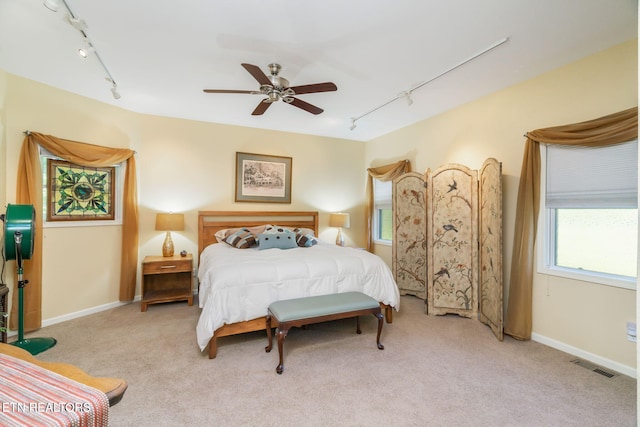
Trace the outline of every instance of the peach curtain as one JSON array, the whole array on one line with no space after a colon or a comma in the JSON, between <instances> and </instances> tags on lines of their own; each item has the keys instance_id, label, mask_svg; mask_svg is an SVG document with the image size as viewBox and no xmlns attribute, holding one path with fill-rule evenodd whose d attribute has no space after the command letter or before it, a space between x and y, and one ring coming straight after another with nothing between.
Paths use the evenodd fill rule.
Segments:
<instances>
[{"instance_id":1,"label":"peach curtain","mask_svg":"<svg viewBox=\"0 0 640 427\"><path fill-rule=\"evenodd\" d=\"M410 160L403 160L396 163L373 168L368 168L368 178L366 187L367 209L367 228L366 232L367 240L367 249L370 253L373 248L372 223L374 205L373 184L373 178L383 181L390 181L403 174L411 171Z\"/></svg>"},{"instance_id":2,"label":"peach curtain","mask_svg":"<svg viewBox=\"0 0 640 427\"><path fill-rule=\"evenodd\" d=\"M42 191L43 187L39 153L39 145L58 157L79 165L101 167L127 162L124 182L121 267L119 297L121 301L132 301L135 293L138 255L138 214L135 159L133 150L121 148L111 148L67 140L34 132L27 132L21 150L18 168L16 204L32 204L36 211L36 219L34 252L30 260L24 262L24 277L30 282L24 289L24 331L30 331L40 328L42 319L41 305L42 297L42 211ZM10 323L12 329L17 329L17 292L14 292Z\"/></svg>"},{"instance_id":3,"label":"peach curtain","mask_svg":"<svg viewBox=\"0 0 640 427\"><path fill-rule=\"evenodd\" d=\"M531 338L532 324L532 297L534 262L534 250L540 199L540 143L588 146L604 146L633 140L638 137L638 108L634 107L623 111L592 120L568 125L535 130L526 134L527 138L520 177L516 211L516 219L508 301L504 332L518 339L527 340Z\"/></svg>"}]
</instances>

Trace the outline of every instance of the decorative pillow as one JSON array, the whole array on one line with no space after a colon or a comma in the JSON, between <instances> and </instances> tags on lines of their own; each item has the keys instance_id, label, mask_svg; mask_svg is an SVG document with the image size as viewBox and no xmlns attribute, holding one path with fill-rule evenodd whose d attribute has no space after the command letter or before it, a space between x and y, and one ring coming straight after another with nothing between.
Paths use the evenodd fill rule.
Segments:
<instances>
[{"instance_id":1,"label":"decorative pillow","mask_svg":"<svg viewBox=\"0 0 640 427\"><path fill-rule=\"evenodd\" d=\"M284 230L283 232L269 233L264 233L259 235L258 238L259 244L258 249L261 250L274 248L285 249L296 248L297 246L295 233L289 230Z\"/></svg>"},{"instance_id":2,"label":"decorative pillow","mask_svg":"<svg viewBox=\"0 0 640 427\"><path fill-rule=\"evenodd\" d=\"M229 229L222 229L215 233L215 236L217 240L219 243L223 243L225 239L229 233Z\"/></svg>"},{"instance_id":3,"label":"decorative pillow","mask_svg":"<svg viewBox=\"0 0 640 427\"><path fill-rule=\"evenodd\" d=\"M294 231L296 235L296 242L298 246L303 247L310 247L318 243L317 239L314 236L312 230L301 228L295 228Z\"/></svg>"},{"instance_id":4,"label":"decorative pillow","mask_svg":"<svg viewBox=\"0 0 640 427\"><path fill-rule=\"evenodd\" d=\"M281 226L275 225L266 225L264 231L261 233L268 234L283 233L287 231L291 231L289 228Z\"/></svg>"},{"instance_id":5,"label":"decorative pillow","mask_svg":"<svg viewBox=\"0 0 640 427\"><path fill-rule=\"evenodd\" d=\"M256 226L246 227L223 229L215 233L216 240L220 243L224 242L226 238L235 233L242 230L249 230L254 236L254 237L263 232L265 227L269 225L260 225Z\"/></svg>"},{"instance_id":6,"label":"decorative pillow","mask_svg":"<svg viewBox=\"0 0 640 427\"><path fill-rule=\"evenodd\" d=\"M257 244L255 236L252 234L248 228L243 228L227 236L224 240L224 242L236 248L241 249L245 249L253 247Z\"/></svg>"}]
</instances>

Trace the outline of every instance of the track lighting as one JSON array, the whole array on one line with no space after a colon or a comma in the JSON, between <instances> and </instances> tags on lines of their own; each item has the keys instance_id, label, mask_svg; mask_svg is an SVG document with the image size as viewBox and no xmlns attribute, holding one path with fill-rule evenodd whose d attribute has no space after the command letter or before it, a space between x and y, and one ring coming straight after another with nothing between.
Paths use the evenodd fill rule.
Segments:
<instances>
[{"instance_id":1,"label":"track lighting","mask_svg":"<svg viewBox=\"0 0 640 427\"><path fill-rule=\"evenodd\" d=\"M107 75L106 79L112 84L111 91L114 99L120 99L120 94L118 93L116 83L108 69L102 60L97 50L91 41L87 33L88 26L86 22L78 17L74 14L65 0L62 0L62 4L66 10L68 14L67 18L69 23L80 32L84 41L86 46L78 49L78 53L81 57L86 58L91 54L93 54ZM43 5L56 13L60 5L60 0L43 0Z\"/></svg>"},{"instance_id":2,"label":"track lighting","mask_svg":"<svg viewBox=\"0 0 640 427\"><path fill-rule=\"evenodd\" d=\"M59 2L56 0L44 0L43 3L44 6L48 9L56 13L59 7Z\"/></svg>"},{"instance_id":3,"label":"track lighting","mask_svg":"<svg viewBox=\"0 0 640 427\"><path fill-rule=\"evenodd\" d=\"M350 130L354 130L356 126L355 122L360 119L370 114L400 98L405 98L408 105L410 106L413 102L410 96L412 92L439 78L448 73L465 64L490 51L508 41L508 37L505 37L484 50L465 60L448 69L434 77L419 84L406 91L402 92L395 97L359 116L351 119L351 123Z\"/></svg>"}]
</instances>

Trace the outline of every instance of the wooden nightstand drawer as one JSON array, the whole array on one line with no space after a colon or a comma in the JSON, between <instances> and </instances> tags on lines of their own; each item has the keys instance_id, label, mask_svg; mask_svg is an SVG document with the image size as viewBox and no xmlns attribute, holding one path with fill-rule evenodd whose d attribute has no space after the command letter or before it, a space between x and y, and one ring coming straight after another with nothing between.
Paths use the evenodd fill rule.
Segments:
<instances>
[{"instance_id":1,"label":"wooden nightstand drawer","mask_svg":"<svg viewBox=\"0 0 640 427\"><path fill-rule=\"evenodd\" d=\"M185 258L177 260L173 258L168 259L159 261L147 262L143 263L143 274L159 274L192 271L192 262L191 258L187 259Z\"/></svg>"}]
</instances>

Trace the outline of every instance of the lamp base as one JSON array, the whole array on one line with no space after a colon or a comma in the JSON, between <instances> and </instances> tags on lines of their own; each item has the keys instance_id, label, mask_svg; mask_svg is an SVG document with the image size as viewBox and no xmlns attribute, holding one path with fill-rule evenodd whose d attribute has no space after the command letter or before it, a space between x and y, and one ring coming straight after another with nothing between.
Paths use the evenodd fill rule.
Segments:
<instances>
[{"instance_id":1,"label":"lamp base","mask_svg":"<svg viewBox=\"0 0 640 427\"><path fill-rule=\"evenodd\" d=\"M163 245L162 249L162 253L164 257L172 257L174 254L174 245L171 236L170 231L167 231L165 239Z\"/></svg>"},{"instance_id":2,"label":"lamp base","mask_svg":"<svg viewBox=\"0 0 640 427\"><path fill-rule=\"evenodd\" d=\"M340 246L344 246L344 238L341 231L341 227L339 228L338 229L338 233L336 239L336 245Z\"/></svg>"},{"instance_id":3,"label":"lamp base","mask_svg":"<svg viewBox=\"0 0 640 427\"><path fill-rule=\"evenodd\" d=\"M53 347L58 342L53 338L31 338L27 339L24 339L10 343L10 344L23 349L27 351L32 355L36 355L45 351Z\"/></svg>"}]
</instances>

